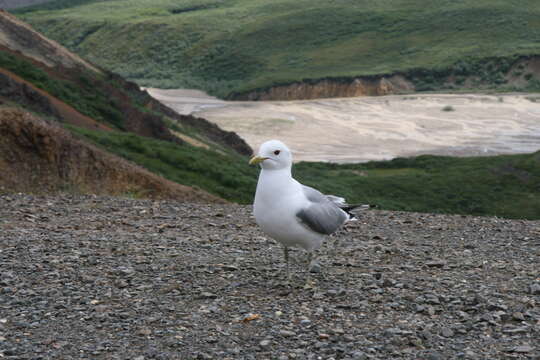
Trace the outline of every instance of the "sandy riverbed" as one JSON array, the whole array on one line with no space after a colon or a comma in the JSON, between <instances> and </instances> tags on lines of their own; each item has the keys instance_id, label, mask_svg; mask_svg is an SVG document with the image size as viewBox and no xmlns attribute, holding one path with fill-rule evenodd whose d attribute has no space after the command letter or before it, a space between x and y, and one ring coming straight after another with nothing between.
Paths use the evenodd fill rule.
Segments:
<instances>
[{"instance_id":1,"label":"sandy riverbed","mask_svg":"<svg viewBox=\"0 0 540 360\"><path fill-rule=\"evenodd\" d=\"M485 95L479 94L449 95L445 94L407 95L291 101L234 102L217 99L195 90L175 90L147 89L151 95L179 112L205 118L230 131L235 131L255 149L267 139L276 138L288 143L295 155L295 160L316 161L351 162L386 159L421 154L438 154L464 156L530 152L540 149L540 94ZM447 106L452 107L452 111L442 111Z\"/></svg>"}]
</instances>

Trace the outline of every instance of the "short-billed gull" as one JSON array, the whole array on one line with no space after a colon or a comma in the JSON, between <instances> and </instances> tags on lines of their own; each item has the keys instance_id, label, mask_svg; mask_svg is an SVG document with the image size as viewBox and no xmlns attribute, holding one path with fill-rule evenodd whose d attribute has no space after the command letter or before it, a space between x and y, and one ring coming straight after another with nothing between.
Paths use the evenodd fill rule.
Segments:
<instances>
[{"instance_id":1,"label":"short-billed gull","mask_svg":"<svg viewBox=\"0 0 540 360\"><path fill-rule=\"evenodd\" d=\"M260 164L261 168L254 201L254 215L257 223L266 234L283 245L287 276L289 279L289 247L300 247L308 252L308 272L313 258L313 251L319 249L326 236L336 232L341 226L354 217L349 211L358 206L348 206L343 198L330 195L325 195L315 189L301 184L292 177L292 153L285 144L277 140L271 140L262 144L257 155L250 160L250 164Z\"/></svg>"}]
</instances>

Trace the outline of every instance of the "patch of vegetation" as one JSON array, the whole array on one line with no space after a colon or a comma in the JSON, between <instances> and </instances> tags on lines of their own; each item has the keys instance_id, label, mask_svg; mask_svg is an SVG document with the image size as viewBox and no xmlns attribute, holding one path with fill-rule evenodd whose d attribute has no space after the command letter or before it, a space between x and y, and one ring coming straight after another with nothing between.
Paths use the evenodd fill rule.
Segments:
<instances>
[{"instance_id":1,"label":"patch of vegetation","mask_svg":"<svg viewBox=\"0 0 540 360\"><path fill-rule=\"evenodd\" d=\"M89 74L82 73L78 76L79 82L75 82L64 79L57 79L50 76L45 71L28 61L5 52L0 51L0 67L8 70L12 72L36 86L61 100L76 109L81 113L103 123L109 124L119 129L123 129L123 115L113 99L107 97L105 93L100 91L96 84L97 80L92 78Z\"/></svg>"},{"instance_id":2,"label":"patch of vegetation","mask_svg":"<svg viewBox=\"0 0 540 360\"><path fill-rule=\"evenodd\" d=\"M199 88L221 97L298 81L398 73L412 74L418 89L425 91L461 86L467 76L473 76L480 85L487 83L495 87L504 85L506 73L519 55L540 54L540 2L533 0L514 1L496 0L426 2L421 0L345 0L335 1L313 0L242 0L228 1L206 0L184 0L180 6L177 0L155 0L77 1L59 0L51 3L22 10L18 14L42 32L92 61L145 86ZM448 73L456 74L455 83L445 84Z\"/></svg>"},{"instance_id":3,"label":"patch of vegetation","mask_svg":"<svg viewBox=\"0 0 540 360\"><path fill-rule=\"evenodd\" d=\"M174 143L138 136L131 133L121 132L104 132L87 130L71 126L66 126L69 130L112 153L116 154L174 182L190 186L195 186L228 200L246 204L252 202L257 180L257 168L248 166L246 158L231 153L223 154L186 144L181 145Z\"/></svg>"},{"instance_id":4,"label":"patch of vegetation","mask_svg":"<svg viewBox=\"0 0 540 360\"><path fill-rule=\"evenodd\" d=\"M533 92L540 92L540 80L534 79L533 79L529 81L525 89L528 91Z\"/></svg>"},{"instance_id":5,"label":"patch of vegetation","mask_svg":"<svg viewBox=\"0 0 540 360\"><path fill-rule=\"evenodd\" d=\"M498 89L502 91L514 90L507 83L505 75L509 73L514 65L527 56L512 55L501 57L488 57L484 58L466 57L448 66L432 68L421 68L410 70L405 74L415 85L416 91L436 91L440 90L451 91L461 89ZM469 80L469 84L465 84L465 80Z\"/></svg>"},{"instance_id":6,"label":"patch of vegetation","mask_svg":"<svg viewBox=\"0 0 540 360\"><path fill-rule=\"evenodd\" d=\"M338 194L345 197L352 203L375 204L381 209L425 212L484 215L492 215L509 218L540 219L540 151L532 154L483 157L459 158L426 155L413 158L399 158L389 161L370 162L363 164L349 164L341 165L322 163L298 163L293 171L298 179L307 184L318 188L325 193ZM386 176L385 172L391 172L392 176Z\"/></svg>"}]
</instances>

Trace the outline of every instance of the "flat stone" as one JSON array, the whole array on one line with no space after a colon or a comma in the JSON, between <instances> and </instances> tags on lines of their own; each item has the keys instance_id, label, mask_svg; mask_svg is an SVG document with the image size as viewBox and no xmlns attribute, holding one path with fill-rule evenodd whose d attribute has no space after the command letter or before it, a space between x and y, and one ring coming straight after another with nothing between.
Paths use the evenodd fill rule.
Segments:
<instances>
[{"instance_id":1,"label":"flat stone","mask_svg":"<svg viewBox=\"0 0 540 360\"><path fill-rule=\"evenodd\" d=\"M426 266L431 267L438 268L442 268L447 264L445 261L441 260L432 260L434 261L429 261L425 263Z\"/></svg>"},{"instance_id":2,"label":"flat stone","mask_svg":"<svg viewBox=\"0 0 540 360\"><path fill-rule=\"evenodd\" d=\"M446 327L442 329L441 334L443 336L448 338L454 336L454 331L451 329L447 327Z\"/></svg>"},{"instance_id":3,"label":"flat stone","mask_svg":"<svg viewBox=\"0 0 540 360\"><path fill-rule=\"evenodd\" d=\"M534 283L529 286L529 292L534 295L540 295L540 283Z\"/></svg>"},{"instance_id":4,"label":"flat stone","mask_svg":"<svg viewBox=\"0 0 540 360\"><path fill-rule=\"evenodd\" d=\"M259 345L264 348L268 347L271 343L271 340L266 339L261 341L260 341Z\"/></svg>"},{"instance_id":5,"label":"flat stone","mask_svg":"<svg viewBox=\"0 0 540 360\"><path fill-rule=\"evenodd\" d=\"M200 295L201 298L206 299L212 299L217 298L217 295L210 292L202 292Z\"/></svg>"},{"instance_id":6,"label":"flat stone","mask_svg":"<svg viewBox=\"0 0 540 360\"><path fill-rule=\"evenodd\" d=\"M280 330L279 333L281 336L286 337L291 337L296 335L296 333L292 331L286 330Z\"/></svg>"},{"instance_id":7,"label":"flat stone","mask_svg":"<svg viewBox=\"0 0 540 360\"><path fill-rule=\"evenodd\" d=\"M521 345L521 346L514 347L512 351L518 353L529 353L534 351L536 349L529 345Z\"/></svg>"}]
</instances>

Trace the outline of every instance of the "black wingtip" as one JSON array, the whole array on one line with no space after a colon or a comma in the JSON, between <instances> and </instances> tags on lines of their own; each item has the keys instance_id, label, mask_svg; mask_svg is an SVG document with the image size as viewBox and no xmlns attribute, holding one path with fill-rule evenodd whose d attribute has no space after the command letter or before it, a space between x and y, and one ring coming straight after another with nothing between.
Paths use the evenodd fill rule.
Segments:
<instances>
[{"instance_id":1,"label":"black wingtip","mask_svg":"<svg viewBox=\"0 0 540 360\"><path fill-rule=\"evenodd\" d=\"M358 211L359 210L363 210L361 211L367 210L373 207L375 207L374 205L364 204L357 204L353 205L347 205L340 208L343 210L349 215L349 220L353 220L358 218L355 213L351 212L354 210Z\"/></svg>"}]
</instances>

